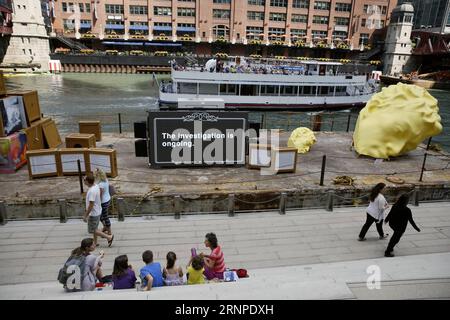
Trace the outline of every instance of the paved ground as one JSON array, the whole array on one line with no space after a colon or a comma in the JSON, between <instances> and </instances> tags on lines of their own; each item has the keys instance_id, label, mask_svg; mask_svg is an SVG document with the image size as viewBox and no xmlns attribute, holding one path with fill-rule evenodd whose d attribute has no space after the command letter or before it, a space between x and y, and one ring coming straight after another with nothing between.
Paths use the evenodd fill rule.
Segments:
<instances>
[{"instance_id":1,"label":"paved ground","mask_svg":"<svg viewBox=\"0 0 450 320\"><path fill-rule=\"evenodd\" d=\"M116 236L112 247L108 248L105 241L101 242L101 249L105 251L104 268L105 274L111 274L114 258L120 254L127 254L132 265L137 269L142 268L141 253L148 248L154 252L156 261L164 263L166 253L171 250L176 252L179 265L184 267L188 260L191 246L207 253L203 245L204 235L208 232L215 232L223 249L227 266L231 268L247 268L251 276L259 269L333 262L384 258L383 253L388 241L378 240L374 225L367 235L368 241L358 243L356 239L365 218L364 208L341 208L331 213L321 210L290 211L284 216L274 213L261 213L243 214L233 217L221 215L202 215L184 216L179 221L168 217L126 218L125 222L113 222L113 230ZM29 284L35 282L55 282L58 271L68 256L71 250L78 246L82 238L86 237L86 224L78 220L70 220L65 225L55 221L9 222L0 228L0 285L15 284ZM416 223L422 230L421 234L409 227L403 239L395 250L396 256L407 256L425 254L450 252L450 203L431 203L412 208ZM411 269L420 276L422 270ZM392 231L387 227L386 232Z\"/></svg>"}]
</instances>

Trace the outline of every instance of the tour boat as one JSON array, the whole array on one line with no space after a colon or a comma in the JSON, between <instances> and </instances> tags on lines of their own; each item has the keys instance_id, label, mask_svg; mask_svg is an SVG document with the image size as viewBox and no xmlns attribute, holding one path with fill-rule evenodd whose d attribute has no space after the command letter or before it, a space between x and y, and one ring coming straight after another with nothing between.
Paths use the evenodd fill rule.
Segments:
<instances>
[{"instance_id":1,"label":"tour boat","mask_svg":"<svg viewBox=\"0 0 450 320\"><path fill-rule=\"evenodd\" d=\"M159 83L159 103L160 109L211 109L276 110L312 110L345 109L364 105L378 89L378 83L367 75L362 74L342 72L340 62L312 60L230 57L226 59L209 59L204 66L197 65L183 66L173 61L171 65L171 81Z\"/></svg>"}]
</instances>

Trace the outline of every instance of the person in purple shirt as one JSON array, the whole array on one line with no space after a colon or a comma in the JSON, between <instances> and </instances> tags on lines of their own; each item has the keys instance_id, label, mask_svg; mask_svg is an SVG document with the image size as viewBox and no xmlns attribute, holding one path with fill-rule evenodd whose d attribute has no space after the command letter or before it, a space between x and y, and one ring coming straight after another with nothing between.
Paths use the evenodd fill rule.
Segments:
<instances>
[{"instance_id":1,"label":"person in purple shirt","mask_svg":"<svg viewBox=\"0 0 450 320\"><path fill-rule=\"evenodd\" d=\"M128 263L128 259L127 255L121 255L116 258L114 264L112 277L113 281L113 290L120 289L130 289L135 287L136 278L135 273L132 268Z\"/></svg>"}]
</instances>

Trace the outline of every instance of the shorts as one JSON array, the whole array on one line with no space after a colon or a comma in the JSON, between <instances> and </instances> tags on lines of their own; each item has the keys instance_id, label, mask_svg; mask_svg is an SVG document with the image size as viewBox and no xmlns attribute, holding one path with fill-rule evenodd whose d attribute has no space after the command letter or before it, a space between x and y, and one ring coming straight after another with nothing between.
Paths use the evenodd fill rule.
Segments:
<instances>
[{"instance_id":1,"label":"shorts","mask_svg":"<svg viewBox=\"0 0 450 320\"><path fill-rule=\"evenodd\" d=\"M88 219L88 233L94 234L93 233L97 230L100 220L100 216L89 216Z\"/></svg>"}]
</instances>

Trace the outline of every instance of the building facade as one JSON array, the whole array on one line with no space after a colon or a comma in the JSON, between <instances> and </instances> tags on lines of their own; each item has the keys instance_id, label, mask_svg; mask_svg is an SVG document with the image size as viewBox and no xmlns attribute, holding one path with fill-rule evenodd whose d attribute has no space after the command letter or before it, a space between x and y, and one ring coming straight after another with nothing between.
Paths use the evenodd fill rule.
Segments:
<instances>
[{"instance_id":1,"label":"building facade","mask_svg":"<svg viewBox=\"0 0 450 320\"><path fill-rule=\"evenodd\" d=\"M425 30L430 32L443 33L450 33L450 0L399 0L399 4L406 3L411 3L415 9L415 13L413 29L416 30Z\"/></svg>"},{"instance_id":2,"label":"building facade","mask_svg":"<svg viewBox=\"0 0 450 320\"><path fill-rule=\"evenodd\" d=\"M48 64L50 57L49 40L42 15L41 0L14 0L13 4L14 8L12 17L13 25L13 30L2 65L3 70L15 72L44 72L48 71Z\"/></svg>"},{"instance_id":3,"label":"building facade","mask_svg":"<svg viewBox=\"0 0 450 320\"><path fill-rule=\"evenodd\" d=\"M101 40L111 38L123 40L135 39L175 41L186 39L199 43L210 43L217 40L235 44L267 44L276 43L288 46L301 43L307 46L313 46L319 43L330 45L342 41L352 48L369 47L372 43L372 34L387 25L392 9L397 5L397 0L54 0L50 0L53 29L54 33L76 38L94 37Z\"/></svg>"},{"instance_id":4,"label":"building facade","mask_svg":"<svg viewBox=\"0 0 450 320\"><path fill-rule=\"evenodd\" d=\"M13 29L12 28L13 24L12 23L12 5L11 0L0 0L0 20L1 18L0 25L0 63L1 63L6 52Z\"/></svg>"},{"instance_id":5,"label":"building facade","mask_svg":"<svg viewBox=\"0 0 450 320\"><path fill-rule=\"evenodd\" d=\"M403 3L395 8L392 13L390 25L388 27L387 36L385 42L384 67L383 72L384 75L398 76L403 73L407 73L412 70L409 70L412 48L411 34L413 26L414 12L413 6L409 3Z\"/></svg>"}]
</instances>

